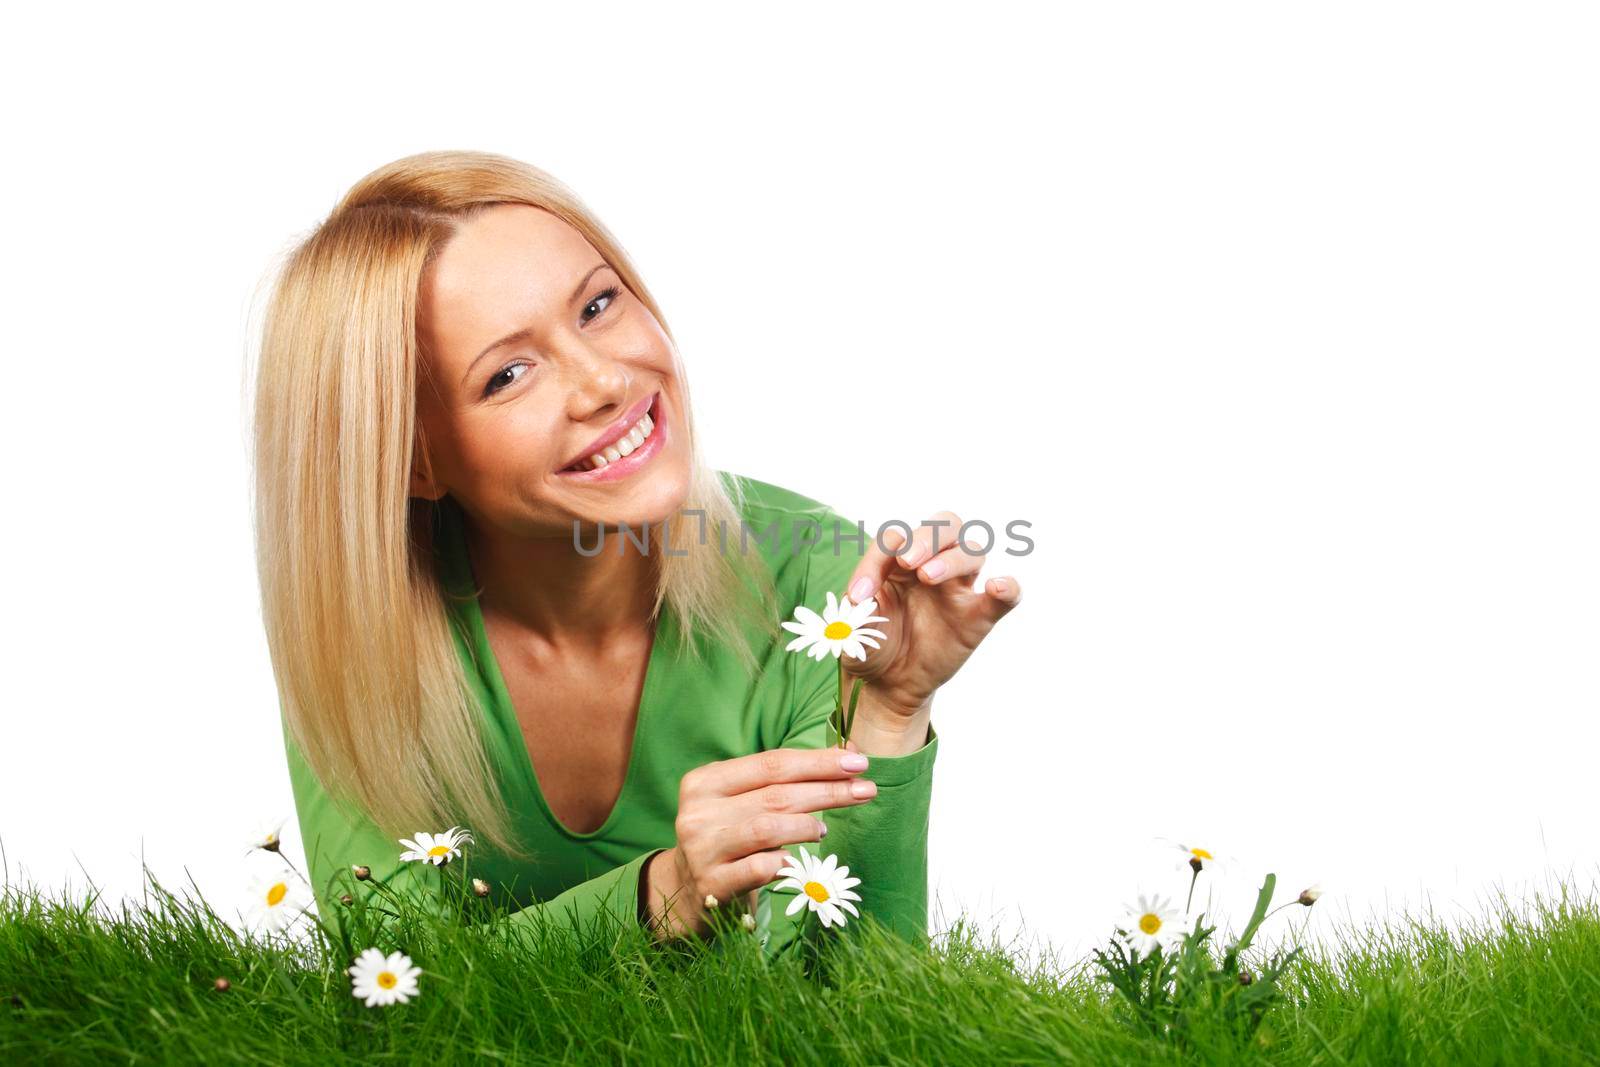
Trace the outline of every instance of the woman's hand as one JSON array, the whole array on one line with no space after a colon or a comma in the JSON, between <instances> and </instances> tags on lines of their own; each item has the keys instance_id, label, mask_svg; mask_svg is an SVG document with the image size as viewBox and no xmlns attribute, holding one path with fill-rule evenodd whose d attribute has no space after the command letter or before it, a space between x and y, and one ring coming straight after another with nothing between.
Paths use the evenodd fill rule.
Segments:
<instances>
[{"instance_id":1,"label":"woman's hand","mask_svg":"<svg viewBox=\"0 0 1600 1067\"><path fill-rule=\"evenodd\" d=\"M646 874L650 928L657 941L709 931L706 896L714 896L719 907L737 899L743 911L754 911L756 890L776 879L779 870L793 859L781 846L821 840L826 826L809 812L866 804L877 793L876 783L858 776L868 762L858 754L832 747L818 750L780 748L702 765L682 776L674 846L651 857Z\"/></svg>"},{"instance_id":2,"label":"woman's hand","mask_svg":"<svg viewBox=\"0 0 1600 1067\"><path fill-rule=\"evenodd\" d=\"M991 577L984 583L982 592L973 592L971 586L987 555L957 543L962 520L947 510L929 518L911 535L909 548L901 550L908 540L900 530L891 527L881 535L888 551L872 540L845 590L853 604L875 595L878 613L889 621L872 624L886 634L877 649L868 649L864 660L841 656L847 695L851 676L865 679L855 722L886 734L903 733L908 723L925 722L932 694L960 668L996 623L1020 602L1020 585L1014 577Z\"/></svg>"}]
</instances>

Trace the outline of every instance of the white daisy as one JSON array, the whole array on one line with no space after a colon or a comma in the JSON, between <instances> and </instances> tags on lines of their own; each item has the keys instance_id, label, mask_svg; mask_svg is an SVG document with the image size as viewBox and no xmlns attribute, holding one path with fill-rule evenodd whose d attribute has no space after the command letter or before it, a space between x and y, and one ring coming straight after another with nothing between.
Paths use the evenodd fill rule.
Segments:
<instances>
[{"instance_id":1,"label":"white daisy","mask_svg":"<svg viewBox=\"0 0 1600 1067\"><path fill-rule=\"evenodd\" d=\"M801 844L801 860L792 859L777 874L790 876L773 888L777 890L795 889L799 890L784 914L792 915L806 906L819 915L824 927L845 924L844 909L859 918L860 913L850 900L862 900L850 887L859 884L861 879L848 876L849 866L837 866L837 857L831 853L824 861L815 857Z\"/></svg>"},{"instance_id":2,"label":"white daisy","mask_svg":"<svg viewBox=\"0 0 1600 1067\"><path fill-rule=\"evenodd\" d=\"M385 956L378 948L367 948L346 971L352 978L352 990L355 997L364 999L366 1006L388 1005L397 1001L404 1003L419 992L417 978L422 971L413 965L409 956L397 951Z\"/></svg>"},{"instance_id":3,"label":"white daisy","mask_svg":"<svg viewBox=\"0 0 1600 1067\"><path fill-rule=\"evenodd\" d=\"M863 646L874 648L881 647L876 639L885 639L884 632L865 626L870 622L887 621L887 617L873 615L877 605L875 598L869 597L859 604L853 605L848 597L838 599L832 591L828 591L826 607L821 615L804 605L797 605L794 610L795 621L783 621L781 627L799 635L786 646L786 651L803 650L815 659L822 660L830 651L837 660L843 652L863 661L867 655Z\"/></svg>"},{"instance_id":4,"label":"white daisy","mask_svg":"<svg viewBox=\"0 0 1600 1067\"><path fill-rule=\"evenodd\" d=\"M418 833L415 840L399 839L399 843L407 848L400 856L401 861L412 861L429 862L440 866L461 855L460 845L473 840L470 832L457 827L452 827L443 833L436 835L425 832Z\"/></svg>"},{"instance_id":5,"label":"white daisy","mask_svg":"<svg viewBox=\"0 0 1600 1067\"><path fill-rule=\"evenodd\" d=\"M255 875L250 888L252 919L258 927L273 931L284 931L311 906L311 897L305 886L295 877L287 873L268 872Z\"/></svg>"},{"instance_id":6,"label":"white daisy","mask_svg":"<svg viewBox=\"0 0 1600 1067\"><path fill-rule=\"evenodd\" d=\"M287 820L281 817L266 820L259 824L257 831L249 840L248 849L252 850L261 849L274 852L280 851L282 827Z\"/></svg>"},{"instance_id":7,"label":"white daisy","mask_svg":"<svg viewBox=\"0 0 1600 1067\"><path fill-rule=\"evenodd\" d=\"M1182 843L1166 837L1158 837L1156 840L1176 849L1179 854L1173 863L1177 870L1197 873L1194 866L1198 862L1201 871L1221 871L1227 869L1232 862L1229 857L1222 855L1214 850L1189 843Z\"/></svg>"},{"instance_id":8,"label":"white daisy","mask_svg":"<svg viewBox=\"0 0 1600 1067\"><path fill-rule=\"evenodd\" d=\"M1222 859L1211 851L1201 847L1188 845L1181 843L1176 843L1176 847L1184 854L1179 867L1193 870L1195 864L1199 864L1201 870L1212 870L1221 864Z\"/></svg>"},{"instance_id":9,"label":"white daisy","mask_svg":"<svg viewBox=\"0 0 1600 1067\"><path fill-rule=\"evenodd\" d=\"M1127 906L1126 928L1117 928L1130 947L1141 957L1148 954L1157 945L1168 948L1183 938L1185 932L1182 927L1179 913L1175 906L1161 896L1147 897L1142 894L1138 898L1137 906Z\"/></svg>"}]
</instances>

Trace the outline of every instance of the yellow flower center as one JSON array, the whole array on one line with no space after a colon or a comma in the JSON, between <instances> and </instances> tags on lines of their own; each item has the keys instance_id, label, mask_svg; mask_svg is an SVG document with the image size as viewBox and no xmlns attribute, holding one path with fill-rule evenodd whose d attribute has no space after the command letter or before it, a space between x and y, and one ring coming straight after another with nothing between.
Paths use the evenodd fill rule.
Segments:
<instances>
[{"instance_id":1,"label":"yellow flower center","mask_svg":"<svg viewBox=\"0 0 1600 1067\"><path fill-rule=\"evenodd\" d=\"M287 893L287 885L282 882L272 885L267 894L267 902L269 906L276 906L283 900Z\"/></svg>"},{"instance_id":2,"label":"yellow flower center","mask_svg":"<svg viewBox=\"0 0 1600 1067\"><path fill-rule=\"evenodd\" d=\"M1159 931L1162 925L1162 921L1156 914L1150 913L1146 913L1140 917L1138 925L1143 933L1147 935L1154 935Z\"/></svg>"},{"instance_id":3,"label":"yellow flower center","mask_svg":"<svg viewBox=\"0 0 1600 1067\"><path fill-rule=\"evenodd\" d=\"M850 625L842 621L836 621L827 625L823 632L824 636L831 640L840 640L848 636L852 631Z\"/></svg>"},{"instance_id":4,"label":"yellow flower center","mask_svg":"<svg viewBox=\"0 0 1600 1067\"><path fill-rule=\"evenodd\" d=\"M452 850L447 845L435 845L428 851L427 855L431 857L446 855Z\"/></svg>"},{"instance_id":5,"label":"yellow flower center","mask_svg":"<svg viewBox=\"0 0 1600 1067\"><path fill-rule=\"evenodd\" d=\"M394 973L387 971L382 971L377 977L376 981L378 985L385 989L392 989L397 983L397 977Z\"/></svg>"},{"instance_id":6,"label":"yellow flower center","mask_svg":"<svg viewBox=\"0 0 1600 1067\"><path fill-rule=\"evenodd\" d=\"M826 887L820 883L815 881L805 883L804 892L814 900L820 903L829 900L830 896Z\"/></svg>"},{"instance_id":7,"label":"yellow flower center","mask_svg":"<svg viewBox=\"0 0 1600 1067\"><path fill-rule=\"evenodd\" d=\"M1199 848L1190 849L1194 856L1203 860L1210 860L1214 858L1213 855L1206 850Z\"/></svg>"}]
</instances>

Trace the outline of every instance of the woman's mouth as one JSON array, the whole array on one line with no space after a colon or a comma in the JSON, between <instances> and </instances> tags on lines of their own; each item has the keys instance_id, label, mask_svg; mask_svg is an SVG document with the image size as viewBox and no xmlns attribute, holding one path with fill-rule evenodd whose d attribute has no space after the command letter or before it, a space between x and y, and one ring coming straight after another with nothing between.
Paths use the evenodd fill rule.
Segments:
<instances>
[{"instance_id":1,"label":"woman's mouth","mask_svg":"<svg viewBox=\"0 0 1600 1067\"><path fill-rule=\"evenodd\" d=\"M662 417L660 395L658 391L652 398L649 407L621 437L606 447L557 472L562 478L585 483L609 482L625 478L641 468L659 453L665 441L667 433Z\"/></svg>"}]
</instances>

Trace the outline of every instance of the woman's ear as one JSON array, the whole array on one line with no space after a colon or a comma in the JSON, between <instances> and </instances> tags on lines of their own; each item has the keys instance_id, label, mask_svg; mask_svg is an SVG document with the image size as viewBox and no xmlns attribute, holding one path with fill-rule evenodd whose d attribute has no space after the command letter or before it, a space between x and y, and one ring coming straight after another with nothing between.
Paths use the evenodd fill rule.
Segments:
<instances>
[{"instance_id":1,"label":"woman's ear","mask_svg":"<svg viewBox=\"0 0 1600 1067\"><path fill-rule=\"evenodd\" d=\"M435 481L424 431L419 425L413 453L413 461L410 478L409 496L435 501L439 500L448 491Z\"/></svg>"},{"instance_id":2,"label":"woman's ear","mask_svg":"<svg viewBox=\"0 0 1600 1067\"><path fill-rule=\"evenodd\" d=\"M429 478L413 469L410 482L410 496L435 501L439 500L447 492Z\"/></svg>"}]
</instances>

